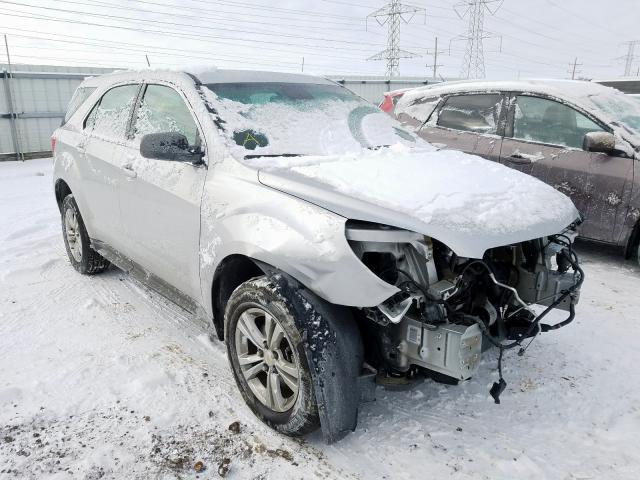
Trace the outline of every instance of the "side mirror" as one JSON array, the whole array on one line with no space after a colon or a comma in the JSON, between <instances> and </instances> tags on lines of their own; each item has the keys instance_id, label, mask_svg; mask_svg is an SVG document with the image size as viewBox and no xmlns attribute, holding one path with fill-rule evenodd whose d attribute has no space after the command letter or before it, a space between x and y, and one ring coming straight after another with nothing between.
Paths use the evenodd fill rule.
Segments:
<instances>
[{"instance_id":1,"label":"side mirror","mask_svg":"<svg viewBox=\"0 0 640 480\"><path fill-rule=\"evenodd\" d=\"M614 134L607 132L590 132L585 135L583 142L583 150L591 152L609 154L616 151L616 140Z\"/></svg>"},{"instance_id":2,"label":"side mirror","mask_svg":"<svg viewBox=\"0 0 640 480\"><path fill-rule=\"evenodd\" d=\"M148 134L142 137L140 145L140 153L145 158L160 160L183 162L189 162L198 165L202 163L203 153L199 147L194 148L189 146L189 142L185 136L176 132L162 132L158 133Z\"/></svg>"}]
</instances>

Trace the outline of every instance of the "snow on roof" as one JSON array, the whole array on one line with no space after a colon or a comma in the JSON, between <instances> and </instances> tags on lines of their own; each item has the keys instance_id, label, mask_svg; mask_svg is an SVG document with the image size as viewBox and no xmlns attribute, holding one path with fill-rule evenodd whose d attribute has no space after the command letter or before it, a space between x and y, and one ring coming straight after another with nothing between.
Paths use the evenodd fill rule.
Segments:
<instances>
[{"instance_id":1,"label":"snow on roof","mask_svg":"<svg viewBox=\"0 0 640 480\"><path fill-rule=\"evenodd\" d=\"M257 83L268 82L291 83L335 84L333 81L320 77L310 75L278 72L250 70L236 70L216 69L199 72L195 71L191 72L204 84L211 83Z\"/></svg>"},{"instance_id":2,"label":"snow on roof","mask_svg":"<svg viewBox=\"0 0 640 480\"><path fill-rule=\"evenodd\" d=\"M293 83L334 84L336 83L325 78L310 75L267 71L247 70L236 70L218 69L214 67L195 67L185 70L155 69L129 70L119 71L89 78L84 81L85 86L99 86L108 83L117 83L123 81L141 81L155 78L166 80L179 80L193 83L195 78L202 84L213 83L253 83L270 82Z\"/></svg>"},{"instance_id":3,"label":"snow on roof","mask_svg":"<svg viewBox=\"0 0 640 480\"><path fill-rule=\"evenodd\" d=\"M534 93L547 94L553 96L564 97L568 95L574 96L579 95L598 94L611 88L593 82L574 80L542 79L532 79L528 80L504 81L468 80L440 83L412 89L409 91L416 94L432 93L435 95L440 95L468 91L524 91Z\"/></svg>"}]
</instances>

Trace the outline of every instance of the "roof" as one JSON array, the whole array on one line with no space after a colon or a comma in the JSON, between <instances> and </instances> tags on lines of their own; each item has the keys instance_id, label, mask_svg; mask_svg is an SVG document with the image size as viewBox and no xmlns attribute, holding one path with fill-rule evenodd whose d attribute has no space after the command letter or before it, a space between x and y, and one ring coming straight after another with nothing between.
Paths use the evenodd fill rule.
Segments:
<instances>
[{"instance_id":1,"label":"roof","mask_svg":"<svg viewBox=\"0 0 640 480\"><path fill-rule=\"evenodd\" d=\"M546 94L559 97L564 97L568 96L575 97L578 91L580 96L586 95L603 93L607 87L598 84L593 82L574 80L540 79L534 79L530 80L504 81L469 80L450 82L446 82L413 89L409 91L417 93L439 95L468 91L524 91L532 93Z\"/></svg>"},{"instance_id":2,"label":"roof","mask_svg":"<svg viewBox=\"0 0 640 480\"><path fill-rule=\"evenodd\" d=\"M325 78L310 75L267 71L214 69L201 72L195 71L190 72L204 84L213 83L260 83L267 82L290 83L336 84L334 82Z\"/></svg>"},{"instance_id":3,"label":"roof","mask_svg":"<svg viewBox=\"0 0 640 480\"><path fill-rule=\"evenodd\" d=\"M191 69L187 71L183 71L160 69L130 70L108 73L98 76L85 78L84 86L99 86L108 83L115 83L129 81L142 81L157 78L165 80L178 80L192 82L196 80L203 84L218 83L260 83L265 82L325 84L332 85L336 83L331 80L311 75L265 71L248 70L204 69Z\"/></svg>"}]
</instances>

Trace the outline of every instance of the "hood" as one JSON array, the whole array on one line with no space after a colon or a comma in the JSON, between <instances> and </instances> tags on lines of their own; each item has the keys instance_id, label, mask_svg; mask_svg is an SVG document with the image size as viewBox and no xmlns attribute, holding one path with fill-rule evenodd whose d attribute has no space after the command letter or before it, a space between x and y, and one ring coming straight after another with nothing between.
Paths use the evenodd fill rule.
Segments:
<instances>
[{"instance_id":1,"label":"hood","mask_svg":"<svg viewBox=\"0 0 640 480\"><path fill-rule=\"evenodd\" d=\"M438 151L431 149L412 149L398 145L374 151L366 150L338 156L260 158L247 161L248 165L258 169L260 183L308 201L347 218L384 224L413 231L439 240L460 256L480 259L487 249L559 233L578 218L578 212L569 198L537 179L494 162L456 151Z\"/></svg>"}]
</instances>

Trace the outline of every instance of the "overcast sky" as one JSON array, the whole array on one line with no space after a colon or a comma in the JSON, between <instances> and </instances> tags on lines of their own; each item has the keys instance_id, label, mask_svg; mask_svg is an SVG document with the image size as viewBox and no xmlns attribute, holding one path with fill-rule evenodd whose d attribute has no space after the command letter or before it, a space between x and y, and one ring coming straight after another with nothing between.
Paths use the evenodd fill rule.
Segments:
<instances>
[{"instance_id":1,"label":"overcast sky","mask_svg":"<svg viewBox=\"0 0 640 480\"><path fill-rule=\"evenodd\" d=\"M274 2L256 0L0 0L0 32L7 34L13 63L142 68L146 66L145 53L153 67L179 67L198 64L216 65L220 67L300 71L304 57L304 72L321 74L380 75L385 74L385 62L365 60L386 47L387 25L380 26L373 20L365 21L367 14L385 5L383 0L293 0ZM625 42L640 38L640 0L505 0L495 15L486 12L485 29L497 37L484 40L486 72L488 78L548 77L568 78L573 60L578 59L577 76L589 78L619 77L624 73ZM453 7L462 2L451 0L419 0L408 4L426 8L426 16L418 14L401 26L401 47L421 56L400 61L400 75L430 76L434 38L438 36L440 74L447 78L459 76L466 42L455 38L466 34L468 18L459 19ZM640 48L639 44L633 70L634 76L640 67ZM0 63L6 62L3 48Z\"/></svg>"}]
</instances>

